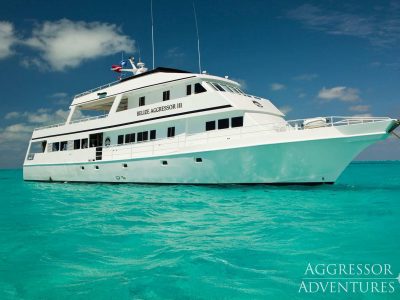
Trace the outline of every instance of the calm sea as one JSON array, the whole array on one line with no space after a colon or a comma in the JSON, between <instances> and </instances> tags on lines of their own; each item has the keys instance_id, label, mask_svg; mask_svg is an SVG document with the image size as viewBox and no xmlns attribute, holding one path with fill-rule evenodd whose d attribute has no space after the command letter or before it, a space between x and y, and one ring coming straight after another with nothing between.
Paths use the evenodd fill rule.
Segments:
<instances>
[{"instance_id":1,"label":"calm sea","mask_svg":"<svg viewBox=\"0 0 400 300\"><path fill-rule=\"evenodd\" d=\"M391 294L362 293L336 294L313 294L297 293L308 263L390 263L396 277L400 270L400 162L385 163L352 163L335 185L310 187L300 186L277 187L271 186L207 186L76 184L23 182L21 170L0 170L1 199L0 204L0 299L281 299L335 299L339 296L348 299L400 299L400 283L396 287L396 292Z\"/></svg>"}]
</instances>

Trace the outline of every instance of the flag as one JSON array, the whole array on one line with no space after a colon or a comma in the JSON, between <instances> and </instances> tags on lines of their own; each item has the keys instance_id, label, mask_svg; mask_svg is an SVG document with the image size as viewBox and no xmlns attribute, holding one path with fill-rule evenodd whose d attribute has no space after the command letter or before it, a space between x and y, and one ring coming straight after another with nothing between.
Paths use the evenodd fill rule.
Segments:
<instances>
[{"instance_id":1,"label":"flag","mask_svg":"<svg viewBox=\"0 0 400 300\"><path fill-rule=\"evenodd\" d=\"M122 66L118 65L112 65L111 70L116 72L121 73Z\"/></svg>"}]
</instances>

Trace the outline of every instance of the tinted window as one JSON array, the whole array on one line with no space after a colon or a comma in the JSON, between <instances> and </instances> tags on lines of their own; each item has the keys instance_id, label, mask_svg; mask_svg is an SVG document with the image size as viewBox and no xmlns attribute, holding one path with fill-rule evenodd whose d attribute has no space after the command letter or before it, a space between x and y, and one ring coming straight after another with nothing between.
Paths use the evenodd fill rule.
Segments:
<instances>
[{"instance_id":1,"label":"tinted window","mask_svg":"<svg viewBox=\"0 0 400 300\"><path fill-rule=\"evenodd\" d=\"M156 130L151 130L150 133L150 140L152 140L156 139Z\"/></svg>"},{"instance_id":2,"label":"tinted window","mask_svg":"<svg viewBox=\"0 0 400 300\"><path fill-rule=\"evenodd\" d=\"M222 129L229 128L229 120L227 117L226 119L222 119L218 120L218 129Z\"/></svg>"},{"instance_id":3,"label":"tinted window","mask_svg":"<svg viewBox=\"0 0 400 300\"><path fill-rule=\"evenodd\" d=\"M200 83L196 83L195 85L194 92L195 90L195 94L202 93L202 92L206 92L206 90Z\"/></svg>"},{"instance_id":4,"label":"tinted window","mask_svg":"<svg viewBox=\"0 0 400 300\"><path fill-rule=\"evenodd\" d=\"M137 135L137 141L139 142L143 141L143 133L142 132L138 132Z\"/></svg>"},{"instance_id":5,"label":"tinted window","mask_svg":"<svg viewBox=\"0 0 400 300\"><path fill-rule=\"evenodd\" d=\"M218 90L213 83L208 82L213 88L214 90L218 91Z\"/></svg>"},{"instance_id":6,"label":"tinted window","mask_svg":"<svg viewBox=\"0 0 400 300\"><path fill-rule=\"evenodd\" d=\"M219 91L226 91L218 84L214 83L215 87L216 86Z\"/></svg>"},{"instance_id":7,"label":"tinted window","mask_svg":"<svg viewBox=\"0 0 400 300\"><path fill-rule=\"evenodd\" d=\"M243 125L243 117L241 116L239 117L233 117L231 120L231 126L234 127L242 127Z\"/></svg>"},{"instance_id":8,"label":"tinted window","mask_svg":"<svg viewBox=\"0 0 400 300\"><path fill-rule=\"evenodd\" d=\"M82 142L78 139L76 140L74 140L74 149L80 149L81 143Z\"/></svg>"},{"instance_id":9,"label":"tinted window","mask_svg":"<svg viewBox=\"0 0 400 300\"><path fill-rule=\"evenodd\" d=\"M170 100L170 91L164 91L163 94L163 101Z\"/></svg>"},{"instance_id":10,"label":"tinted window","mask_svg":"<svg viewBox=\"0 0 400 300\"><path fill-rule=\"evenodd\" d=\"M118 138L118 144L120 145L124 143L124 136L123 135L119 135Z\"/></svg>"},{"instance_id":11,"label":"tinted window","mask_svg":"<svg viewBox=\"0 0 400 300\"><path fill-rule=\"evenodd\" d=\"M143 141L147 141L148 139L148 131L144 131L143 134Z\"/></svg>"},{"instance_id":12,"label":"tinted window","mask_svg":"<svg viewBox=\"0 0 400 300\"><path fill-rule=\"evenodd\" d=\"M187 85L186 88L186 93L187 95L191 95L191 85Z\"/></svg>"},{"instance_id":13,"label":"tinted window","mask_svg":"<svg viewBox=\"0 0 400 300\"><path fill-rule=\"evenodd\" d=\"M66 151L67 149L68 142L67 141L63 141L62 143L61 141L60 148L61 151Z\"/></svg>"},{"instance_id":14,"label":"tinted window","mask_svg":"<svg viewBox=\"0 0 400 300\"><path fill-rule=\"evenodd\" d=\"M132 134L126 134L125 137L125 143L134 143L135 141L135 133L130 133Z\"/></svg>"},{"instance_id":15,"label":"tinted window","mask_svg":"<svg viewBox=\"0 0 400 300\"><path fill-rule=\"evenodd\" d=\"M214 121L210 121L206 122L206 131L208 131L215 130L216 126L216 122Z\"/></svg>"},{"instance_id":16,"label":"tinted window","mask_svg":"<svg viewBox=\"0 0 400 300\"><path fill-rule=\"evenodd\" d=\"M168 128L167 137L174 137L175 135L175 127L170 127Z\"/></svg>"},{"instance_id":17,"label":"tinted window","mask_svg":"<svg viewBox=\"0 0 400 300\"><path fill-rule=\"evenodd\" d=\"M139 98L139 106L144 106L145 104L145 97L143 96Z\"/></svg>"},{"instance_id":18,"label":"tinted window","mask_svg":"<svg viewBox=\"0 0 400 300\"><path fill-rule=\"evenodd\" d=\"M87 148L88 148L88 139L86 138L84 139L82 139L81 142L81 147L82 149Z\"/></svg>"},{"instance_id":19,"label":"tinted window","mask_svg":"<svg viewBox=\"0 0 400 300\"><path fill-rule=\"evenodd\" d=\"M59 151L59 142L56 142L52 144L52 151Z\"/></svg>"}]
</instances>

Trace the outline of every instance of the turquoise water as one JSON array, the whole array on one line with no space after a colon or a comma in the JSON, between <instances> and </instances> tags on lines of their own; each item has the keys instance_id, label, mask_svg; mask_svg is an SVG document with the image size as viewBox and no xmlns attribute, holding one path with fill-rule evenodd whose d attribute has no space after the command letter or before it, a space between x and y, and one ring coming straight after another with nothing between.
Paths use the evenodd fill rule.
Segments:
<instances>
[{"instance_id":1,"label":"turquoise water","mask_svg":"<svg viewBox=\"0 0 400 300\"><path fill-rule=\"evenodd\" d=\"M350 165L337 184L317 187L291 186L285 187L263 186L206 186L75 184L23 182L21 170L0 170L1 199L0 204L0 299L320 299L323 295L329 299L337 299L338 295L298 294L299 286L308 262L315 263L390 263L396 274L400 272L400 163L359 163ZM382 295L357 293L346 295L346 299L400 299L400 284L395 293Z\"/></svg>"}]
</instances>

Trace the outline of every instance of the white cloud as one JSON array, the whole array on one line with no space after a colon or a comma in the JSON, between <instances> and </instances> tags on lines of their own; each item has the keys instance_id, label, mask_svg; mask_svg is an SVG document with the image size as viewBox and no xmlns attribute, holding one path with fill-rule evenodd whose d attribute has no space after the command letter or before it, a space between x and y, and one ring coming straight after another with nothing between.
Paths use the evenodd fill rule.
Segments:
<instances>
[{"instance_id":1,"label":"white cloud","mask_svg":"<svg viewBox=\"0 0 400 300\"><path fill-rule=\"evenodd\" d=\"M352 117L372 117L372 114L368 113L363 113L365 114L360 114L352 115Z\"/></svg>"},{"instance_id":2,"label":"white cloud","mask_svg":"<svg viewBox=\"0 0 400 300\"><path fill-rule=\"evenodd\" d=\"M319 92L318 94L318 98L328 101L335 100L335 99L346 102L353 102L360 101L359 90L354 88L350 88L342 86L337 86L339 87L327 88L323 87Z\"/></svg>"},{"instance_id":3,"label":"white cloud","mask_svg":"<svg viewBox=\"0 0 400 300\"><path fill-rule=\"evenodd\" d=\"M240 87L242 90L246 90L247 88L247 83L244 79L238 78L229 78L229 79L234 81L238 83L239 83Z\"/></svg>"},{"instance_id":4,"label":"white cloud","mask_svg":"<svg viewBox=\"0 0 400 300\"><path fill-rule=\"evenodd\" d=\"M293 79L300 81L311 81L319 77L319 75L314 73L310 74L311 73L305 73L294 77Z\"/></svg>"},{"instance_id":5,"label":"white cloud","mask_svg":"<svg viewBox=\"0 0 400 300\"><path fill-rule=\"evenodd\" d=\"M291 106L287 105L283 106L278 108L282 113L286 115L287 114L293 110Z\"/></svg>"},{"instance_id":6,"label":"white cloud","mask_svg":"<svg viewBox=\"0 0 400 300\"><path fill-rule=\"evenodd\" d=\"M321 8L315 5L309 4L304 4L288 12L288 18L299 21L309 28L322 31L332 35L339 35L352 36L368 40L371 44L381 46L389 46L396 45L400 40L400 19L399 8L390 5L383 7L383 11L379 12L375 11L371 14L367 15L363 13L359 13L333 10Z\"/></svg>"},{"instance_id":7,"label":"white cloud","mask_svg":"<svg viewBox=\"0 0 400 300\"><path fill-rule=\"evenodd\" d=\"M286 88L284 84L278 83L272 83L270 86L271 90L275 91L282 90Z\"/></svg>"},{"instance_id":8,"label":"white cloud","mask_svg":"<svg viewBox=\"0 0 400 300\"><path fill-rule=\"evenodd\" d=\"M13 24L9 22L4 21L0 21L0 59L6 58L7 57L13 54L12 47L17 41L17 38L15 37L15 33Z\"/></svg>"},{"instance_id":9,"label":"white cloud","mask_svg":"<svg viewBox=\"0 0 400 300\"><path fill-rule=\"evenodd\" d=\"M356 105L354 106L350 106L349 109L350 111L361 112L365 112L369 110L370 109L370 105Z\"/></svg>"},{"instance_id":10,"label":"white cloud","mask_svg":"<svg viewBox=\"0 0 400 300\"><path fill-rule=\"evenodd\" d=\"M113 24L95 22L73 21L66 19L62 19L57 21L48 21L38 26L34 29L30 38L24 41L24 44L33 48L39 51L42 62L38 61L36 58L23 60L23 65L28 66L39 66L43 64L56 71L62 71L68 68L73 68L79 66L83 61L124 51L130 53L135 52L134 41L130 37L123 35L120 28Z\"/></svg>"}]
</instances>

